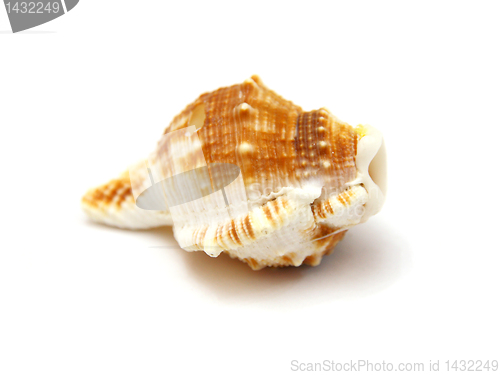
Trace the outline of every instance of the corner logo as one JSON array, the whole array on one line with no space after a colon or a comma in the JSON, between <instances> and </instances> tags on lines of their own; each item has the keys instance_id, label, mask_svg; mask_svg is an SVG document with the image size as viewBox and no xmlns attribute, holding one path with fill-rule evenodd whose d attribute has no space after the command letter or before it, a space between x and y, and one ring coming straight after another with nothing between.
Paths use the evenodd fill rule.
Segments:
<instances>
[{"instance_id":1,"label":"corner logo","mask_svg":"<svg viewBox=\"0 0 500 375\"><path fill-rule=\"evenodd\" d=\"M79 0L46 0L30 1L8 0L4 0L4 2L13 33L29 29L48 22L63 15L68 12L76 6Z\"/></svg>"}]
</instances>

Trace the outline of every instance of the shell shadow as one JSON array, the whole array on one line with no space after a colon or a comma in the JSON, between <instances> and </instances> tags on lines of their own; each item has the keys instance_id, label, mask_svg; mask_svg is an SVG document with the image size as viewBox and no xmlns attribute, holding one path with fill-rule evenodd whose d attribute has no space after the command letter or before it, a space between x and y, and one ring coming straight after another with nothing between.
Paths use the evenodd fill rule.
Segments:
<instances>
[{"instance_id":1,"label":"shell shadow","mask_svg":"<svg viewBox=\"0 0 500 375\"><path fill-rule=\"evenodd\" d=\"M341 299L360 298L380 291L388 287L411 269L411 255L409 247L405 240L380 221L374 221L358 226L350 230L331 255L325 257L318 267L307 266L282 268L268 268L258 271L253 271L245 264L224 254L216 258L212 258L201 252L183 253L186 266L192 277L198 281L201 286L207 288L221 300L246 304L257 304L267 308L299 307Z\"/></svg>"},{"instance_id":2,"label":"shell shadow","mask_svg":"<svg viewBox=\"0 0 500 375\"><path fill-rule=\"evenodd\" d=\"M212 258L202 252L185 252L177 245L170 227L136 231L149 238L154 237L163 243L167 242L173 245L151 247L165 248L169 251L177 250L189 276L221 302L242 305L254 305L267 309L283 309L298 308L340 300L358 299L377 293L389 287L411 270L411 251L408 242L386 223L377 217L368 222L350 229L331 255L324 257L322 263L316 267L305 266L281 268L266 268L259 271L253 271L245 264L224 254L216 258ZM98 224L86 223L97 228L110 229Z\"/></svg>"}]
</instances>

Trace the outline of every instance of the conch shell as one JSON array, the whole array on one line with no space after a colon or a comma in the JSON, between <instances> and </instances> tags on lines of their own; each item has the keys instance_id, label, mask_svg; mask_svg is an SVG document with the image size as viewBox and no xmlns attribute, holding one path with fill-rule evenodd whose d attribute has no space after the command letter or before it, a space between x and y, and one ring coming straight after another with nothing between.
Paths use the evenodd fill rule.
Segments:
<instances>
[{"instance_id":1,"label":"conch shell","mask_svg":"<svg viewBox=\"0 0 500 375\"><path fill-rule=\"evenodd\" d=\"M95 221L124 228L135 229L173 225L174 234L181 247L188 251L204 251L212 257L224 252L247 263L253 270L269 266L318 265L324 255L328 255L350 227L363 222L380 210L384 202L386 173L385 149L382 135L371 126L363 125L353 127L339 120L324 108L307 112L268 89L256 75L242 83L204 94L173 119L150 157L134 166L117 178L104 185L90 190L82 199L83 210Z\"/></svg>"}]
</instances>

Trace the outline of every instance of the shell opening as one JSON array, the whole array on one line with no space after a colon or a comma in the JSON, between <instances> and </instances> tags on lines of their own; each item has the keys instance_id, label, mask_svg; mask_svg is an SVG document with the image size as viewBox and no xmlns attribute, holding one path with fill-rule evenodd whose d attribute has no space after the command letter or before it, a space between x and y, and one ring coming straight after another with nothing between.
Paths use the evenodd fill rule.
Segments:
<instances>
[{"instance_id":1,"label":"shell opening","mask_svg":"<svg viewBox=\"0 0 500 375\"><path fill-rule=\"evenodd\" d=\"M372 160L369 166L368 171L369 175L372 180L381 190L384 195L386 195L387 187L387 167L385 143L382 139L382 143L374 158Z\"/></svg>"},{"instance_id":2,"label":"shell opening","mask_svg":"<svg viewBox=\"0 0 500 375\"><path fill-rule=\"evenodd\" d=\"M356 180L351 184L363 184L369 195L368 201L365 205L365 210L361 222L365 222L370 217L379 212L383 205L385 199L387 184L386 152L385 145L382 135L377 129L367 125L362 125L363 135L358 142L356 159L357 175Z\"/></svg>"}]
</instances>

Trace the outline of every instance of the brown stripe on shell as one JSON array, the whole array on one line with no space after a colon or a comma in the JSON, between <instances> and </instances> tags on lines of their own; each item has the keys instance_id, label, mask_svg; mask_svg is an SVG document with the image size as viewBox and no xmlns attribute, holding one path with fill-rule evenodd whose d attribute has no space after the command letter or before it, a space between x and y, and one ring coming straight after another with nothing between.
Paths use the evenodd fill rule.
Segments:
<instances>
[{"instance_id":1,"label":"brown stripe on shell","mask_svg":"<svg viewBox=\"0 0 500 375\"><path fill-rule=\"evenodd\" d=\"M317 202L312 205L312 210L315 221L322 220L323 220L332 215L334 215L334 211L329 199L325 201L321 202Z\"/></svg>"},{"instance_id":2,"label":"brown stripe on shell","mask_svg":"<svg viewBox=\"0 0 500 375\"><path fill-rule=\"evenodd\" d=\"M230 233L229 231L232 240L237 244L241 246L243 245L237 233L235 223L233 218L230 223Z\"/></svg>"},{"instance_id":3,"label":"brown stripe on shell","mask_svg":"<svg viewBox=\"0 0 500 375\"><path fill-rule=\"evenodd\" d=\"M347 206L347 203L343 196L343 194L339 194L337 197L337 199L342 205Z\"/></svg>"},{"instance_id":4,"label":"brown stripe on shell","mask_svg":"<svg viewBox=\"0 0 500 375\"><path fill-rule=\"evenodd\" d=\"M270 202L269 201L270 206L274 211L276 218L277 221L279 221L279 224L282 225L284 224L284 217L281 215L286 215L286 212L282 211L280 205L283 200L281 197L279 198L274 200Z\"/></svg>"},{"instance_id":5,"label":"brown stripe on shell","mask_svg":"<svg viewBox=\"0 0 500 375\"><path fill-rule=\"evenodd\" d=\"M119 209L123 203L128 200L133 199L132 191L129 178L114 179L108 183L88 191L82 198L82 203L88 206L104 210L112 206Z\"/></svg>"},{"instance_id":6,"label":"brown stripe on shell","mask_svg":"<svg viewBox=\"0 0 500 375\"><path fill-rule=\"evenodd\" d=\"M270 226L274 228L278 227L284 224L285 221L284 216L286 213L280 206L281 203L286 200L284 197L279 197L266 203L262 208L263 211L267 219L270 223Z\"/></svg>"},{"instance_id":7,"label":"brown stripe on shell","mask_svg":"<svg viewBox=\"0 0 500 375\"><path fill-rule=\"evenodd\" d=\"M265 204L262 208L265 215L268 221L272 223L273 221L273 216L271 212L270 208L268 204Z\"/></svg>"},{"instance_id":8,"label":"brown stripe on shell","mask_svg":"<svg viewBox=\"0 0 500 375\"><path fill-rule=\"evenodd\" d=\"M219 246L223 244L223 241L221 233L223 228L223 226L219 225L216 230L214 239L214 243L218 244Z\"/></svg>"},{"instance_id":9,"label":"brown stripe on shell","mask_svg":"<svg viewBox=\"0 0 500 375\"><path fill-rule=\"evenodd\" d=\"M338 196L339 201L345 206L348 206L350 203L350 198L352 197L352 193L351 189L349 189L340 194Z\"/></svg>"},{"instance_id":10,"label":"brown stripe on shell","mask_svg":"<svg viewBox=\"0 0 500 375\"><path fill-rule=\"evenodd\" d=\"M192 246L196 249L203 250L204 248L204 241L206 233L209 227L210 226L206 225L196 229L193 234L193 240L194 244Z\"/></svg>"},{"instance_id":11,"label":"brown stripe on shell","mask_svg":"<svg viewBox=\"0 0 500 375\"><path fill-rule=\"evenodd\" d=\"M252 225L250 215L246 215L243 221L242 222L242 227L245 232L252 240L255 240L256 238Z\"/></svg>"}]
</instances>

